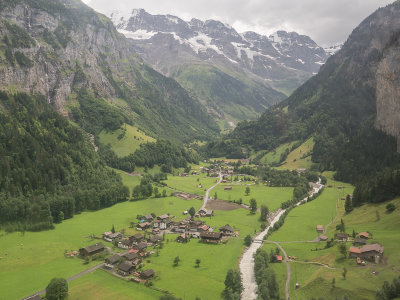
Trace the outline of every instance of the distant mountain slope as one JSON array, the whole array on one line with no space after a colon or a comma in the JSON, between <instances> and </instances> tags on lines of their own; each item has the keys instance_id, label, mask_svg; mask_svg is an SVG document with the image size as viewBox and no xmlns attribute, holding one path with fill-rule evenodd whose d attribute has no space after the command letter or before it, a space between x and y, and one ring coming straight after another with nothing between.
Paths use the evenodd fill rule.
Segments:
<instances>
[{"instance_id":1,"label":"distant mountain slope","mask_svg":"<svg viewBox=\"0 0 400 300\"><path fill-rule=\"evenodd\" d=\"M198 101L189 95L175 80L165 77L148 66L137 55L126 38L117 32L111 21L102 15L98 14L78 0L17 0L13 1L4 0L0 2L0 87L42 93L52 105L64 115L68 115L80 124L87 131L96 134L103 129L115 130L124 122L136 125L156 137L164 137L178 142L208 138L218 132L217 125Z\"/></svg>"},{"instance_id":2,"label":"distant mountain slope","mask_svg":"<svg viewBox=\"0 0 400 300\"><path fill-rule=\"evenodd\" d=\"M337 170L336 178L354 182L365 180L366 175L373 176L385 167L394 168L399 165L400 160L396 150L396 140L399 151L400 129L399 117L400 113L400 101L398 85L400 61L399 57L400 19L400 2L396 1L392 5L379 9L360 24L352 33L340 51L330 57L319 73L299 88L285 101L261 116L257 121L240 123L233 133L228 136L231 145L236 145L234 149L246 145L254 149L273 149L282 143L314 136L315 145L313 149L312 160L319 165L321 170ZM210 145L209 149L218 148L215 142Z\"/></svg>"},{"instance_id":3,"label":"distant mountain slope","mask_svg":"<svg viewBox=\"0 0 400 300\"><path fill-rule=\"evenodd\" d=\"M134 9L131 14L112 12L110 15L118 30L130 39L141 56L155 68L167 76L172 76L187 89L199 97L214 115L227 119L233 118L237 120L253 118L267 107L282 100L284 96L275 90L289 93L319 70L320 66L324 64L329 55L313 41L309 37L292 32L279 31L269 37L260 35L254 32L238 33L230 26L214 20L201 21L193 18L189 23L172 15L152 15L141 9ZM220 89L225 85L229 87L215 95L216 80ZM232 106L244 111L244 113L228 110Z\"/></svg>"}]
</instances>

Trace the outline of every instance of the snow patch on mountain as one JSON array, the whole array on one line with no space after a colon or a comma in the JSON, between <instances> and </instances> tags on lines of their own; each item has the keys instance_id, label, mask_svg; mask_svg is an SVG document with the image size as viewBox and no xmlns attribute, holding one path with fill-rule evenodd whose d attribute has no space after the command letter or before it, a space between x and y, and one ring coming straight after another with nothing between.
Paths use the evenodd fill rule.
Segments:
<instances>
[{"instance_id":1,"label":"snow patch on mountain","mask_svg":"<svg viewBox=\"0 0 400 300\"><path fill-rule=\"evenodd\" d=\"M136 40L146 40L151 38L159 32L157 32L144 30L140 29L134 32L125 30L123 29L118 29L119 32L125 35L125 37L130 38Z\"/></svg>"}]
</instances>

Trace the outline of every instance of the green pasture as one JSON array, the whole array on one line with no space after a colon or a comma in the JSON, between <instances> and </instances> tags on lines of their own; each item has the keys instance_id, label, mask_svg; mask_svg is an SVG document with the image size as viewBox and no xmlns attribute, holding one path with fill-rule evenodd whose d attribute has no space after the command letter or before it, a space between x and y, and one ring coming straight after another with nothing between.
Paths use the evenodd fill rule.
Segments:
<instances>
[{"instance_id":1,"label":"green pasture","mask_svg":"<svg viewBox=\"0 0 400 300\"><path fill-rule=\"evenodd\" d=\"M117 299L122 300L135 299L139 300L158 299L162 294L162 293L150 288L145 287L144 284L139 284L123 280L109 274L103 270L97 270L73 281L69 285L69 300L79 300L83 299L88 300L96 300Z\"/></svg>"},{"instance_id":2,"label":"green pasture","mask_svg":"<svg viewBox=\"0 0 400 300\"><path fill-rule=\"evenodd\" d=\"M218 177L207 177L206 174L201 174L199 175L190 175L185 177L175 176L168 176L168 180L162 181L169 187L182 191L198 195L204 195L206 190L215 184L219 179ZM201 184L203 188L198 188L199 184Z\"/></svg>"},{"instance_id":3,"label":"green pasture","mask_svg":"<svg viewBox=\"0 0 400 300\"><path fill-rule=\"evenodd\" d=\"M255 198L257 202L258 207L264 204L272 211L277 210L281 205L281 203L292 199L293 192L293 188L289 187L270 187L260 184L252 184L250 185L234 183L236 182L231 183L227 182L219 185L211 191L210 196L214 198L215 192L217 192L217 198L222 200L233 201L239 201L239 198L242 198L243 203L249 204L251 198ZM250 194L246 197L245 191L247 186L251 187L250 188ZM229 191L223 190L225 186L231 186L233 190Z\"/></svg>"},{"instance_id":4,"label":"green pasture","mask_svg":"<svg viewBox=\"0 0 400 300\"><path fill-rule=\"evenodd\" d=\"M285 152L286 148L290 150L293 144L295 144L295 142L289 142L291 143L286 143L278 147L274 150L265 154L261 159L260 162L263 164L268 165L281 162L280 161L281 155Z\"/></svg>"},{"instance_id":5,"label":"green pasture","mask_svg":"<svg viewBox=\"0 0 400 300\"><path fill-rule=\"evenodd\" d=\"M86 269L97 262L93 262L89 265L83 265L81 260L76 258L68 259L64 257L64 250L75 250L97 242L88 237L93 234L99 235L105 231L109 231L114 223L116 230L129 227L130 222L135 221L137 214L148 214L153 212L158 215L168 213L178 216L185 210L192 206L198 209L201 205L201 201L195 200L188 201L172 197L152 199L147 200L121 203L109 208L94 212L85 212L61 223L53 230L38 232L15 233L9 234L1 233L0 240L0 288L3 299L19 299L44 288L54 276L68 278Z\"/></svg>"},{"instance_id":6,"label":"green pasture","mask_svg":"<svg viewBox=\"0 0 400 300\"><path fill-rule=\"evenodd\" d=\"M149 142L155 142L155 139L147 135L142 131L136 127L126 124L124 124L121 128L114 131L110 132L104 130L99 134L99 138L101 143L106 145L111 144L111 149L115 152L117 156L122 157L126 156L132 153L139 148L141 144Z\"/></svg>"},{"instance_id":7,"label":"green pasture","mask_svg":"<svg viewBox=\"0 0 400 300\"><path fill-rule=\"evenodd\" d=\"M291 152L289 154L287 158L278 169L287 169L294 170L300 168L304 168L308 169L310 168L312 164L311 160L311 156L308 156L304 158L302 158L303 156L311 151L312 151L314 144L313 138L310 138L297 148Z\"/></svg>"}]
</instances>

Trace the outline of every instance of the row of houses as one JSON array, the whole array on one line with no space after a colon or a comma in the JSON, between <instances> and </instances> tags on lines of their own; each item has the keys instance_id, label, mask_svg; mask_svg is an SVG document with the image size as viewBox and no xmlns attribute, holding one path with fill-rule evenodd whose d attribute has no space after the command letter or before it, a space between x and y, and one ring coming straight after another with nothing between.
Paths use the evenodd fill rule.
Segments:
<instances>
[{"instance_id":1,"label":"row of houses","mask_svg":"<svg viewBox=\"0 0 400 300\"><path fill-rule=\"evenodd\" d=\"M223 237L229 237L235 235L234 229L228 224L219 228L219 232L214 232L208 225L204 224L198 227L196 232L194 227L192 231L182 233L180 236L178 236L176 240L179 242L186 242L191 238L200 238L201 242L217 244L220 243Z\"/></svg>"},{"instance_id":2,"label":"row of houses","mask_svg":"<svg viewBox=\"0 0 400 300\"><path fill-rule=\"evenodd\" d=\"M138 252L134 251L131 251L123 255L115 254L109 257L105 261L105 268L110 269L115 269L120 275L124 276L128 276L134 273L136 273L136 276L144 280L148 279L154 275L154 271L151 269L145 270L140 273L137 273L136 272L142 262L142 258Z\"/></svg>"}]
</instances>

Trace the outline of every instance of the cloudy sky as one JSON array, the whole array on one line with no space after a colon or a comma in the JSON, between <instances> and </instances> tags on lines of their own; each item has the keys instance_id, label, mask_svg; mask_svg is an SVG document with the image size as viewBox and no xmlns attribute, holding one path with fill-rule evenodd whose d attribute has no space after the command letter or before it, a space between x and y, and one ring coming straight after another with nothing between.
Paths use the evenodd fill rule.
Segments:
<instances>
[{"instance_id":1,"label":"cloudy sky","mask_svg":"<svg viewBox=\"0 0 400 300\"><path fill-rule=\"evenodd\" d=\"M239 32L251 30L263 34L268 34L280 29L308 35L322 46L334 45L345 41L353 29L365 18L378 8L393 2L393 0L338 0L332 1L320 0L212 0L93 0L82 0L98 11L107 14L114 10L128 11L134 8L143 8L152 14L172 14L188 21L193 17L203 20L210 19L215 19L231 25Z\"/></svg>"}]
</instances>

